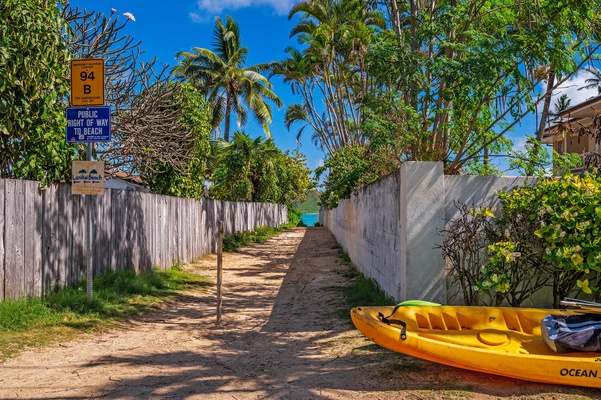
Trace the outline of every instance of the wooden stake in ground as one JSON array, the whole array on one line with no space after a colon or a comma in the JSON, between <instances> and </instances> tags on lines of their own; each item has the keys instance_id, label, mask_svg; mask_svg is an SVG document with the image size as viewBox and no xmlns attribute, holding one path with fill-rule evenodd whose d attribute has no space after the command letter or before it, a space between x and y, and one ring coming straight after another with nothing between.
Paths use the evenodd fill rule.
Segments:
<instances>
[{"instance_id":1,"label":"wooden stake in ground","mask_svg":"<svg viewBox=\"0 0 601 400\"><path fill-rule=\"evenodd\" d=\"M217 248L217 317L216 321L218 325L221 319L222 297L222 253L223 231L223 224L221 220L218 223Z\"/></svg>"}]
</instances>

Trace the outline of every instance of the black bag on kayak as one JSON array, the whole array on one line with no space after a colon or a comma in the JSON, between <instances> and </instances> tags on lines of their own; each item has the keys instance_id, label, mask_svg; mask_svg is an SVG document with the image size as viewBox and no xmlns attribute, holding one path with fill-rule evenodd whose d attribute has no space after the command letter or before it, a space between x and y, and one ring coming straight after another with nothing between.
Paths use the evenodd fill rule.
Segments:
<instances>
[{"instance_id":1,"label":"black bag on kayak","mask_svg":"<svg viewBox=\"0 0 601 400\"><path fill-rule=\"evenodd\" d=\"M601 314L583 313L584 314L566 315L550 315L544 318L541 322L541 335L546 344L557 353L580 352L596 352L601 351Z\"/></svg>"}]
</instances>

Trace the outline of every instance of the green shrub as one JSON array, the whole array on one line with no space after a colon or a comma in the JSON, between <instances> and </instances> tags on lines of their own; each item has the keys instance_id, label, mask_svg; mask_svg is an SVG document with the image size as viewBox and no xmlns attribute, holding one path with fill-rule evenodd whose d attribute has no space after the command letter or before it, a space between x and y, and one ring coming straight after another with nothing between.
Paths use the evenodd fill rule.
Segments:
<instances>
[{"instance_id":1,"label":"green shrub","mask_svg":"<svg viewBox=\"0 0 601 400\"><path fill-rule=\"evenodd\" d=\"M288 224L286 225L293 226L305 226L300 216L300 212L294 207L289 205L288 208Z\"/></svg>"},{"instance_id":2,"label":"green shrub","mask_svg":"<svg viewBox=\"0 0 601 400\"><path fill-rule=\"evenodd\" d=\"M466 301L483 301L482 294L488 294L492 297L490 303L498 305L504 302L517 307L545 286L551 286L553 291L553 305L559 307L559 301L565 297L577 295L580 291L594 296L597 301L600 295L599 278L601 271L601 227L597 222L601 217L601 177L592 174L578 175L569 174L559 178L543 178L534 185L518 187L510 191L501 191L497 193L501 206L497 217L486 207L461 212L460 218L449 222L453 229L444 230L443 254L451 261L451 274L460 281ZM465 260L473 259L480 264L482 256L474 257L469 254L483 255L485 260L482 264L466 265ZM472 296L465 288L477 290ZM482 217L489 219L491 223L482 223ZM462 275L462 268L470 273Z\"/></svg>"},{"instance_id":3,"label":"green shrub","mask_svg":"<svg viewBox=\"0 0 601 400\"><path fill-rule=\"evenodd\" d=\"M277 228L266 226L262 226L250 232L238 232L232 235L227 235L223 237L223 243L222 247L224 252L235 252L239 249L250 244L263 242L281 232L284 227Z\"/></svg>"}]
</instances>

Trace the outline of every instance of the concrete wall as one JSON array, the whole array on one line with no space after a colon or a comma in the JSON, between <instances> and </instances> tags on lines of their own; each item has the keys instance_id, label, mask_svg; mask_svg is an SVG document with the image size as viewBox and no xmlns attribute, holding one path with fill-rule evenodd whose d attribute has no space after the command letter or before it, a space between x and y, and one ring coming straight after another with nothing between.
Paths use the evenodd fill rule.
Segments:
<instances>
[{"instance_id":1,"label":"concrete wall","mask_svg":"<svg viewBox=\"0 0 601 400\"><path fill-rule=\"evenodd\" d=\"M501 189L507 191L517 186L521 186L526 183L531 184L535 178L529 177L504 177L482 176L456 176L444 176L445 186L445 206L444 214L447 221L454 218L458 214L457 205L466 204L471 207L475 207L483 205L498 207L499 203L495 193Z\"/></svg>"},{"instance_id":2,"label":"concrete wall","mask_svg":"<svg viewBox=\"0 0 601 400\"><path fill-rule=\"evenodd\" d=\"M400 219L400 207L399 198L396 194L400 193L400 170L393 173L355 192L350 199L341 201L336 209L328 210L320 215L322 225L327 226L356 266L365 266L359 270L365 275L375 280L385 292L397 297L401 290L401 271L399 267L400 241L399 223Z\"/></svg>"},{"instance_id":3,"label":"concrete wall","mask_svg":"<svg viewBox=\"0 0 601 400\"><path fill-rule=\"evenodd\" d=\"M494 194L500 189L507 190L532 181L521 177L444 176L442 163L424 162L405 162L399 170L353 193L350 199L341 201L336 209L320 211L320 222L330 230L338 242L349 255L354 265L366 276L374 279L385 292L399 301L410 299L421 299L448 304L445 263L442 252L438 247L444 238L436 233L457 213L456 205L465 204L472 206L499 204Z\"/></svg>"}]
</instances>

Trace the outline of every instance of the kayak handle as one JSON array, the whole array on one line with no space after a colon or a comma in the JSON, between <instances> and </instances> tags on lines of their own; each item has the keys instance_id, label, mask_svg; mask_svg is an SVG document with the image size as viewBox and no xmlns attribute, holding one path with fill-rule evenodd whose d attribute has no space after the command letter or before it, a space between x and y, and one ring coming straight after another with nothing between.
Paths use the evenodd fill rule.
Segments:
<instances>
[{"instance_id":1,"label":"kayak handle","mask_svg":"<svg viewBox=\"0 0 601 400\"><path fill-rule=\"evenodd\" d=\"M378 316L381 320L383 322L389 325L392 324L399 325L402 327L401 330L401 334L400 336L401 340L406 340L406 324L404 321L396 319L392 320L393 319L389 319L392 314L388 317L386 317L380 312L379 311Z\"/></svg>"}]
</instances>

